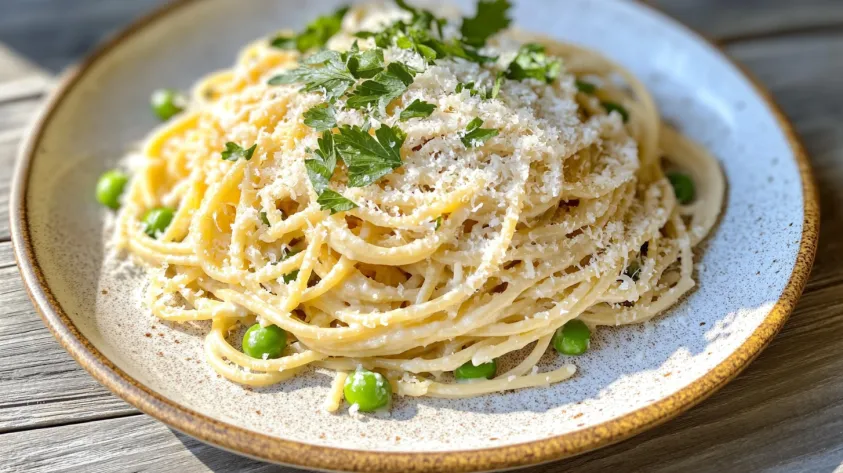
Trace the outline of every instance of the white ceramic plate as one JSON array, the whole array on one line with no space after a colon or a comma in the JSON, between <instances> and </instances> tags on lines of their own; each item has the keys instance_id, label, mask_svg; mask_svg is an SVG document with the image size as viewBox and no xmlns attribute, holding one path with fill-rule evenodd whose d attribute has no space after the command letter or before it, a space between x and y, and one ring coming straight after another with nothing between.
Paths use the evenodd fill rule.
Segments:
<instances>
[{"instance_id":1,"label":"white ceramic plate","mask_svg":"<svg viewBox=\"0 0 843 473\"><path fill-rule=\"evenodd\" d=\"M739 372L765 346L783 324L803 286L813 258L818 226L817 204L807 162L789 128L772 105L743 73L711 45L664 15L637 3L611 0L521 1L513 11L518 27L595 48L628 67L651 88L666 119L710 150L721 162L729 185L723 218L709 240L698 266L699 289L673 310L647 325L600 330L590 352L576 360L580 372L574 379L554 386L463 400L398 399L391 415L355 419L346 414L328 415L320 409L331 378L314 373L268 389L249 390L221 379L203 362L201 335L161 323L139 307L139 277L116 276L112 263L103 260L103 210L92 199L96 179L156 125L147 103L151 91L162 86L187 89L199 76L230 65L240 47L282 27L299 28L309 19L337 6L337 1L249 0L197 0L179 2L142 21L110 43L62 83L23 148L12 199L13 238L25 281L48 326L84 367L115 392L148 413L200 439L258 458L321 469L398 470L485 470L530 464L575 454L616 441L671 418L712 393Z\"/></svg>"}]
</instances>

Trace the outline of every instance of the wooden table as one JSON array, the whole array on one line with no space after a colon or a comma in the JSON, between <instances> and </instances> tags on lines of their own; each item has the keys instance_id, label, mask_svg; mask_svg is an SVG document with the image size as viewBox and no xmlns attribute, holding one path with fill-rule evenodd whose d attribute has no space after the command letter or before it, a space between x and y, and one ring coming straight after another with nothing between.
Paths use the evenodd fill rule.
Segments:
<instances>
[{"instance_id":1,"label":"wooden table","mask_svg":"<svg viewBox=\"0 0 843 473\"><path fill-rule=\"evenodd\" d=\"M843 93L843 0L654 0L658 6L722 43L729 54L753 70L774 94L805 140L821 191L823 220L820 246L811 280L793 316L773 343L741 376L701 405L667 424L614 446L559 463L532 468L529 472L684 471L843 471L843 237ZM34 311L22 287L9 240L7 193L17 148L28 124L59 70L77 60L104 36L162 0L0 0L0 471L176 471L183 473L206 471L291 471L240 457L211 447L171 430L113 396L80 368L51 336Z\"/></svg>"}]
</instances>

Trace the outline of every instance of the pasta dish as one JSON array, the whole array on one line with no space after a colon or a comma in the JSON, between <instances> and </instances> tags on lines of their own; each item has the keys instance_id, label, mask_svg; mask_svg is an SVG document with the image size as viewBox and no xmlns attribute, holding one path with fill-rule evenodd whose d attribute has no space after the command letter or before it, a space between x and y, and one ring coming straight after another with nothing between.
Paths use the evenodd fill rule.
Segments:
<instances>
[{"instance_id":1,"label":"pasta dish","mask_svg":"<svg viewBox=\"0 0 843 473\"><path fill-rule=\"evenodd\" d=\"M117 211L114 245L149 268L145 305L161 320L208 324L204 355L212 368L226 379L249 386L271 386L312 367L334 376L326 409L335 411L346 401L353 412L386 408L393 396L466 397L557 383L575 375L574 356L585 354L598 327L642 323L667 310L694 286L694 248L716 225L725 185L716 159L664 123L647 88L624 68L591 50L509 30L508 0L481 0L473 16L447 18L401 1L344 8L318 18L299 31L286 31L246 46L232 67L199 80L190 95L163 89L152 96L153 111L164 120L122 171L109 171L98 182L97 199ZM541 371L539 361L548 351L566 361L558 368Z\"/></svg>"}]
</instances>

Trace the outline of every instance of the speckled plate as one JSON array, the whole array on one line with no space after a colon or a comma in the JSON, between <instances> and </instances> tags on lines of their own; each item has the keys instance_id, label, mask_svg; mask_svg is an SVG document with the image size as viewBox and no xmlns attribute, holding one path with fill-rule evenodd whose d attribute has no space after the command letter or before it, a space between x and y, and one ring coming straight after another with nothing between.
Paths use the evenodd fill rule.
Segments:
<instances>
[{"instance_id":1,"label":"speckled plate","mask_svg":"<svg viewBox=\"0 0 843 473\"><path fill-rule=\"evenodd\" d=\"M778 332L794 305L810 271L818 235L818 206L807 160L790 127L764 93L718 50L676 22L641 4L614 0L522 1L514 10L519 27L583 44L616 59L642 78L654 93L665 118L712 151L721 162L729 183L723 218L709 240L698 267L699 288L669 313L646 325L599 331L590 353L576 360L580 371L574 379L554 386L462 400L398 399L390 416L367 416L363 420L321 412L321 405L331 379L314 372L269 389L249 390L218 378L203 361L201 335L160 323L139 306L137 273L120 270L103 255L103 210L93 200L95 179L156 125L146 103L152 90L161 86L188 88L199 76L232 63L240 46L282 27L300 27L308 18L337 6L337 1L249 0L181 0L144 19L113 40L62 81L22 148L11 199L13 241L25 283L47 326L86 370L118 395L150 415L194 437L243 454L275 462L328 470L399 471L479 471L521 466L566 457L615 442L670 419L699 402L737 375Z\"/></svg>"}]
</instances>

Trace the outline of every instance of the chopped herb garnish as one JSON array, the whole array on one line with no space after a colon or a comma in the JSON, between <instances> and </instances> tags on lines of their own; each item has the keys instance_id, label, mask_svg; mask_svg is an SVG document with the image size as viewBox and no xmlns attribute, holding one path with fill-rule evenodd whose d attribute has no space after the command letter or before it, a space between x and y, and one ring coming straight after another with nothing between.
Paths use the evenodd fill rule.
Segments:
<instances>
[{"instance_id":1,"label":"chopped herb garnish","mask_svg":"<svg viewBox=\"0 0 843 473\"><path fill-rule=\"evenodd\" d=\"M363 82L351 93L347 102L347 106L354 108L376 107L383 111L390 102L404 93L412 82L416 72L402 63L394 62L387 65L387 70L379 73L371 79Z\"/></svg>"},{"instance_id":2,"label":"chopped herb garnish","mask_svg":"<svg viewBox=\"0 0 843 473\"><path fill-rule=\"evenodd\" d=\"M624 122L628 122L629 118L629 113L624 107L619 104L612 102L603 102L601 104L608 114L616 110L622 117Z\"/></svg>"},{"instance_id":3,"label":"chopped herb garnish","mask_svg":"<svg viewBox=\"0 0 843 473\"><path fill-rule=\"evenodd\" d=\"M400 113L400 120L405 121L414 118L424 118L428 117L432 114L436 107L435 105L416 99Z\"/></svg>"},{"instance_id":4,"label":"chopped herb garnish","mask_svg":"<svg viewBox=\"0 0 843 473\"><path fill-rule=\"evenodd\" d=\"M443 223L443 218L441 215L436 218L435 223L434 230L438 230L441 226Z\"/></svg>"},{"instance_id":5,"label":"chopped herb garnish","mask_svg":"<svg viewBox=\"0 0 843 473\"><path fill-rule=\"evenodd\" d=\"M480 64L490 63L496 61L498 57L489 56L485 56L481 54L474 48L458 40L453 40L449 42L436 41L429 45L433 48L439 57L456 57Z\"/></svg>"},{"instance_id":6,"label":"chopped herb garnish","mask_svg":"<svg viewBox=\"0 0 843 473\"><path fill-rule=\"evenodd\" d=\"M488 129L480 128L484 121L478 117L472 120L467 126L466 131L461 140L466 147L469 148L482 144L489 139L499 134L499 131L495 129Z\"/></svg>"},{"instance_id":7,"label":"chopped herb garnish","mask_svg":"<svg viewBox=\"0 0 843 473\"><path fill-rule=\"evenodd\" d=\"M547 57L545 53L545 47L535 43L528 43L521 47L517 55L506 71L506 77L515 80L522 80L530 78L542 81L547 83L551 83L557 78L561 71L561 62L557 60L552 60Z\"/></svg>"},{"instance_id":8,"label":"chopped herb garnish","mask_svg":"<svg viewBox=\"0 0 843 473\"><path fill-rule=\"evenodd\" d=\"M594 94L598 88L593 84L585 81L577 80L575 82L576 87L579 91L586 94Z\"/></svg>"},{"instance_id":9,"label":"chopped herb garnish","mask_svg":"<svg viewBox=\"0 0 843 473\"><path fill-rule=\"evenodd\" d=\"M295 270L288 273L282 276L284 284L288 284L296 280L298 277L300 270Z\"/></svg>"},{"instance_id":10,"label":"chopped herb garnish","mask_svg":"<svg viewBox=\"0 0 843 473\"><path fill-rule=\"evenodd\" d=\"M353 52L349 53L347 59L348 69L355 78L361 78L366 79L374 77L384 69L384 61L383 50L379 48L374 48L361 53ZM353 44L356 46L356 42Z\"/></svg>"},{"instance_id":11,"label":"chopped herb garnish","mask_svg":"<svg viewBox=\"0 0 843 473\"><path fill-rule=\"evenodd\" d=\"M410 49L414 47L414 43L413 40L406 36L401 36L397 38L395 43L397 47L401 48L402 49Z\"/></svg>"},{"instance_id":12,"label":"chopped herb garnish","mask_svg":"<svg viewBox=\"0 0 843 473\"><path fill-rule=\"evenodd\" d=\"M496 60L496 58L484 56L478 53L475 47L461 40L444 41L441 28L446 24L446 20L437 17L430 11L411 7L404 2L400 2L399 7L411 13L412 18L409 22L398 21L379 32L359 32L354 35L361 38L373 38L377 46L384 48L394 45L404 49L413 49L423 57L427 62L431 62L438 58L457 57L482 64Z\"/></svg>"},{"instance_id":13,"label":"chopped herb garnish","mask_svg":"<svg viewBox=\"0 0 843 473\"><path fill-rule=\"evenodd\" d=\"M269 85L277 85L299 83L304 84L303 92L324 91L330 100L340 97L355 83L356 79L349 70L347 63L343 60L342 55L335 51L324 51L313 56L304 61L304 65L298 68L273 77L268 81Z\"/></svg>"},{"instance_id":14,"label":"chopped herb garnish","mask_svg":"<svg viewBox=\"0 0 843 473\"><path fill-rule=\"evenodd\" d=\"M357 204L346 198L342 194L330 189L326 189L318 197L317 201L320 205L322 210L329 210L332 215L339 212L346 211L356 208Z\"/></svg>"},{"instance_id":15,"label":"chopped herb garnish","mask_svg":"<svg viewBox=\"0 0 843 473\"><path fill-rule=\"evenodd\" d=\"M493 87L490 92L487 96L488 99L492 99L496 98L499 94L502 85L505 78L504 72L499 72L496 77Z\"/></svg>"},{"instance_id":16,"label":"chopped herb garnish","mask_svg":"<svg viewBox=\"0 0 843 473\"><path fill-rule=\"evenodd\" d=\"M249 148L245 149L233 142L227 142L225 145L225 150L221 154L223 160L236 161L241 158L247 160L247 161L251 159L256 148L257 144L255 144Z\"/></svg>"},{"instance_id":17,"label":"chopped herb garnish","mask_svg":"<svg viewBox=\"0 0 843 473\"><path fill-rule=\"evenodd\" d=\"M268 219L268 215L267 212L263 211L262 210L259 214L261 222L265 225L270 227L270 223Z\"/></svg>"},{"instance_id":18,"label":"chopped herb garnish","mask_svg":"<svg viewBox=\"0 0 843 473\"><path fill-rule=\"evenodd\" d=\"M313 158L305 160L305 166L312 185L317 195L321 195L327 188L336 166L336 153L333 136L335 136L329 131L325 131L320 139L318 139L319 149L313 152Z\"/></svg>"},{"instance_id":19,"label":"chopped herb garnish","mask_svg":"<svg viewBox=\"0 0 843 473\"><path fill-rule=\"evenodd\" d=\"M358 126L341 126L339 134L334 137L336 149L348 169L348 186L353 187L363 187L371 184L402 165L400 150L407 136L397 127L391 127L383 125L376 131L374 137Z\"/></svg>"},{"instance_id":20,"label":"chopped herb garnish","mask_svg":"<svg viewBox=\"0 0 843 473\"><path fill-rule=\"evenodd\" d=\"M334 109L329 103L322 103L311 108L304 113L304 124L319 132L334 129L337 125L336 118L334 113Z\"/></svg>"},{"instance_id":21,"label":"chopped herb garnish","mask_svg":"<svg viewBox=\"0 0 843 473\"><path fill-rule=\"evenodd\" d=\"M278 35L270 41L271 46L282 49L296 49L301 52L305 52L311 49L318 48L324 46L330 38L340 31L342 21L349 8L347 7L342 7L332 14L319 17L307 25L306 29L302 32L292 36L288 35Z\"/></svg>"},{"instance_id":22,"label":"chopped herb garnish","mask_svg":"<svg viewBox=\"0 0 843 473\"><path fill-rule=\"evenodd\" d=\"M475 16L470 18L464 18L461 28L463 39L466 43L478 47L482 47L488 38L509 26L511 21L507 14L512 5L508 0L480 0L477 6L477 10Z\"/></svg>"},{"instance_id":23,"label":"chopped herb garnish","mask_svg":"<svg viewBox=\"0 0 843 473\"><path fill-rule=\"evenodd\" d=\"M640 276L641 270L640 264L636 260L629 263L624 272L625 275L629 277L635 281L638 281Z\"/></svg>"},{"instance_id":24,"label":"chopped herb garnish","mask_svg":"<svg viewBox=\"0 0 843 473\"><path fill-rule=\"evenodd\" d=\"M469 92L471 96L475 96L478 92L475 86L475 82L470 82L466 83L458 82L458 83L455 89L455 93L460 93L465 90Z\"/></svg>"}]
</instances>

